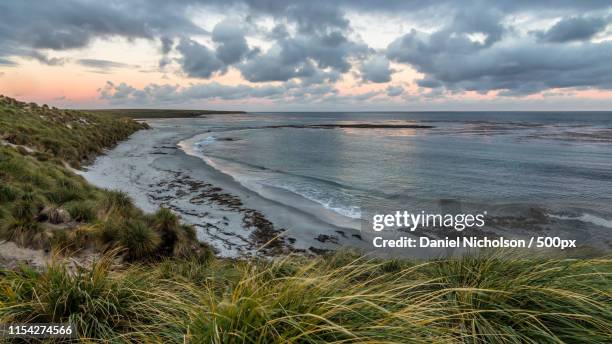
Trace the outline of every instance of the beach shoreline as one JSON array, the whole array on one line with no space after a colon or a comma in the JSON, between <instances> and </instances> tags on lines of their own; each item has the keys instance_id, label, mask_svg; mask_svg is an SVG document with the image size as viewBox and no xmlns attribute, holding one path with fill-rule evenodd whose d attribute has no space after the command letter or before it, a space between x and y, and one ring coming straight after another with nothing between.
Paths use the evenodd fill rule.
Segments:
<instances>
[{"instance_id":1,"label":"beach shoreline","mask_svg":"<svg viewBox=\"0 0 612 344\"><path fill-rule=\"evenodd\" d=\"M150 129L138 132L101 156L79 174L92 184L99 187L124 191L134 200L135 205L147 212L153 212L160 207L170 208L185 222L195 226L200 241L208 243L216 248L220 256L235 257L261 254L274 255L295 252L314 254L337 249L343 246L366 247L357 230L332 224L321 220L324 216L315 216L298 208L266 198L244 187L230 176L215 169L195 154L190 154L180 147L180 143L202 133L204 128L191 126L187 123L196 119L183 120L146 119ZM312 209L320 208L306 200L301 200L303 207ZM278 195L283 190L271 190Z\"/></svg>"}]
</instances>

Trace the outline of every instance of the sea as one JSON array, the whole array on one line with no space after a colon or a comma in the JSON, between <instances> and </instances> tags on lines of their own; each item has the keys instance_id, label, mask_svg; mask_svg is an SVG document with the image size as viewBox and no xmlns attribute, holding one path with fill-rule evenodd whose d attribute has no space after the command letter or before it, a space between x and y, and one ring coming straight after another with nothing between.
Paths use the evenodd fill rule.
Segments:
<instances>
[{"instance_id":1,"label":"sea","mask_svg":"<svg viewBox=\"0 0 612 344\"><path fill-rule=\"evenodd\" d=\"M550 217L601 229L612 229L612 112L487 112L317 112L251 113L236 115L212 115L197 123L203 127L199 134L182 142L182 146L187 147L214 168L230 176L244 187L269 199L287 203L287 193L296 198L288 206L299 207L299 199L307 200L345 219L359 219L365 209L380 207L430 213L439 212L441 205L450 201L464 212L487 213L499 216ZM361 127L362 124L389 126L383 128ZM312 206L303 210L312 212Z\"/></svg>"}]
</instances>

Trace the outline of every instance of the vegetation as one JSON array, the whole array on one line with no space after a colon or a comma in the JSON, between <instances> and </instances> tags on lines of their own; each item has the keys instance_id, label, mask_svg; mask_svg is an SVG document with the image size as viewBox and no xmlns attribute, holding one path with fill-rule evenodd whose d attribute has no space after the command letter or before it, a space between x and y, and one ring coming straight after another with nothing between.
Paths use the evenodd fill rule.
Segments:
<instances>
[{"instance_id":1,"label":"vegetation","mask_svg":"<svg viewBox=\"0 0 612 344\"><path fill-rule=\"evenodd\" d=\"M390 270L386 262L345 252L329 256L310 259L296 255L272 261L235 261L210 259L206 261L168 260L152 265L134 264L120 270L114 269L112 256L105 257L87 269L79 268L73 271L64 265L55 264L40 273L25 267L15 271L4 271L0 283L0 322L73 322L81 339L105 339L113 342L208 343L520 343L607 343L612 335L612 313L610 291L610 260L530 260L494 255L425 262L397 261Z\"/></svg>"},{"instance_id":2,"label":"vegetation","mask_svg":"<svg viewBox=\"0 0 612 344\"><path fill-rule=\"evenodd\" d=\"M146 127L146 125L124 118L116 118L94 113L87 113L71 110L62 110L34 104L21 102L0 95L0 139L11 144L25 146L36 150L39 157L43 159L51 159L58 158L68 162L74 166L78 166L81 162L90 160L118 142L126 138L135 131Z\"/></svg>"},{"instance_id":3,"label":"vegetation","mask_svg":"<svg viewBox=\"0 0 612 344\"><path fill-rule=\"evenodd\" d=\"M182 226L172 213L162 208L155 216L146 215L134 206L127 195L119 191L101 190L90 185L68 167L67 162L78 167L83 159L89 159L135 131L147 127L128 119L118 119L103 115L92 115L75 111L52 109L46 106L41 107L0 96L0 155L0 240L8 240L25 247L50 250L71 254L91 250L101 252L118 247L123 249L124 257L129 260L144 259L153 260L172 255L188 247L192 255L210 255L208 246L196 244L194 228Z\"/></svg>"},{"instance_id":4,"label":"vegetation","mask_svg":"<svg viewBox=\"0 0 612 344\"><path fill-rule=\"evenodd\" d=\"M213 114L244 114L244 111L231 111L209 110L188 110L166 109L104 109L100 110L82 110L94 114L102 114L117 117L142 118L187 118L198 117Z\"/></svg>"},{"instance_id":5,"label":"vegetation","mask_svg":"<svg viewBox=\"0 0 612 344\"><path fill-rule=\"evenodd\" d=\"M74 323L81 342L212 343L606 343L612 338L612 260L608 258L569 259L551 258L526 258L503 252L432 261L378 260L349 251L318 257L294 255L273 259L218 259L207 245L197 243L194 229L185 225L167 208L148 215L137 209L125 193L94 188L66 166L66 161L77 167L83 157L88 158L143 126L134 122L69 111L70 118L87 118L88 125L65 127L64 111L38 107L0 98L0 132L9 145L0 145L0 237L31 248L44 248L54 251L56 259L42 270L24 266L14 269L0 268L0 323ZM68 264L62 256L96 252L102 255L90 265ZM98 128L96 136L88 137L90 124ZM57 142L48 145L48 137Z\"/></svg>"}]
</instances>

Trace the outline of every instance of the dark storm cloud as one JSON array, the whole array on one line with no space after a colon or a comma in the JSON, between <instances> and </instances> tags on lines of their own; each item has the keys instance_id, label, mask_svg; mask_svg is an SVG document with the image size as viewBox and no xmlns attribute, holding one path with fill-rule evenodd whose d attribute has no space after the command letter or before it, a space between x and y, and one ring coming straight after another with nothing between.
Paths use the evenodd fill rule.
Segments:
<instances>
[{"instance_id":1,"label":"dark storm cloud","mask_svg":"<svg viewBox=\"0 0 612 344\"><path fill-rule=\"evenodd\" d=\"M522 95L535 93L548 88L582 87L593 86L603 88L611 88L612 66L609 62L612 57L612 43L583 43L579 46L537 43L533 41L523 41L519 40L486 48L472 48L464 42L455 44L464 49L440 49L436 40L429 35L413 31L392 43L387 51L391 59L410 64L427 77L417 83L423 87L438 87L443 86L451 90L467 90L485 93L491 90L505 90L504 95Z\"/></svg>"},{"instance_id":2,"label":"dark storm cloud","mask_svg":"<svg viewBox=\"0 0 612 344\"><path fill-rule=\"evenodd\" d=\"M608 19L597 17L570 17L559 20L556 24L546 31L536 33L542 40L550 42L568 42L573 41L588 40L598 33L604 30L610 23L610 16Z\"/></svg>"},{"instance_id":3,"label":"dark storm cloud","mask_svg":"<svg viewBox=\"0 0 612 344\"><path fill-rule=\"evenodd\" d=\"M8 0L0 3L0 11L3 23L0 27L0 36L6 41L10 41L35 48L44 48L56 50L62 50L82 47L88 44L93 37L117 35L132 38L151 38L161 33L197 33L203 31L191 22L186 15L184 6L173 6L161 1L128 1L124 2L104 1L79 1L75 0L30 2L14 0Z\"/></svg>"},{"instance_id":4,"label":"dark storm cloud","mask_svg":"<svg viewBox=\"0 0 612 344\"><path fill-rule=\"evenodd\" d=\"M0 1L0 56L21 56L33 58L44 64L61 65L66 60L50 57L40 50L52 50L59 51L86 47L95 38L104 38L118 36L130 39L139 38L153 39L162 33L168 35L201 33L203 30L191 22L187 15L185 6L175 6L163 1L128 1L124 2L108 1L89 1L73 0L32 2L15 0Z\"/></svg>"}]
</instances>

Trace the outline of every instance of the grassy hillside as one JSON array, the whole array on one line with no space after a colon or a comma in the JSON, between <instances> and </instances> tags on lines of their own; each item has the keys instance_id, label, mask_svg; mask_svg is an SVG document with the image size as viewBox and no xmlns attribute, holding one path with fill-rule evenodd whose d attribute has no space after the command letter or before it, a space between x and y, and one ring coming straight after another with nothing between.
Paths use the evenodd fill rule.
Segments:
<instances>
[{"instance_id":1,"label":"grassy hillside","mask_svg":"<svg viewBox=\"0 0 612 344\"><path fill-rule=\"evenodd\" d=\"M142 118L184 118L197 117L212 114L244 114L244 111L231 111L209 110L188 110L166 109L102 109L100 110L82 110L89 113L110 115L117 117Z\"/></svg>"},{"instance_id":2,"label":"grassy hillside","mask_svg":"<svg viewBox=\"0 0 612 344\"><path fill-rule=\"evenodd\" d=\"M207 254L202 247L194 247L195 231L190 227L181 225L175 215L165 208L153 215L146 215L134 207L128 196L120 192L99 189L90 185L81 177L72 172L68 165L79 166L83 161L91 159L137 130L145 129L146 125L130 120L56 109L19 102L9 98L0 97L0 197L0 240L12 241L23 247L61 252L65 254L80 252L103 252L118 246L124 247L124 260L152 259L163 256L182 255L189 250L196 254Z\"/></svg>"},{"instance_id":3,"label":"grassy hillside","mask_svg":"<svg viewBox=\"0 0 612 344\"><path fill-rule=\"evenodd\" d=\"M112 117L103 115L51 108L45 105L39 106L33 103L20 102L0 95L0 139L9 143L17 145L23 145L35 149L40 156L44 155L49 158L60 158L76 166L84 161L88 161L101 153L105 149L128 137L132 133L147 126L129 119Z\"/></svg>"},{"instance_id":4,"label":"grassy hillside","mask_svg":"<svg viewBox=\"0 0 612 344\"><path fill-rule=\"evenodd\" d=\"M205 244L196 244L194 229L181 223L167 208L148 215L133 206L126 194L93 187L66 166L66 161L75 167L144 126L131 120L105 115L51 109L0 98L0 134L4 143L0 148L0 236L22 246L51 250L59 259L40 271L26 266L10 270L0 268L0 323L72 322L76 326L80 342L212 343L607 343L612 336L612 260L608 258L570 259L530 259L505 252L435 261L380 260L345 251L322 257L289 256L275 259L218 259ZM60 259L66 255L103 254L92 266L75 267Z\"/></svg>"}]
</instances>

